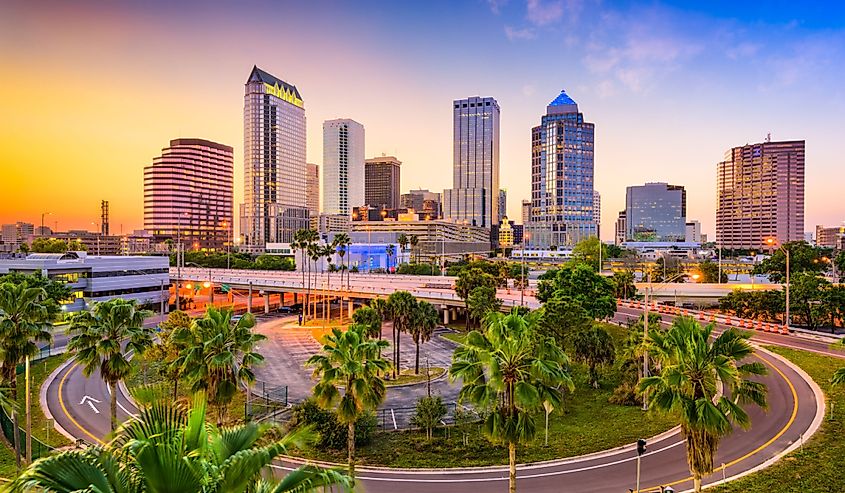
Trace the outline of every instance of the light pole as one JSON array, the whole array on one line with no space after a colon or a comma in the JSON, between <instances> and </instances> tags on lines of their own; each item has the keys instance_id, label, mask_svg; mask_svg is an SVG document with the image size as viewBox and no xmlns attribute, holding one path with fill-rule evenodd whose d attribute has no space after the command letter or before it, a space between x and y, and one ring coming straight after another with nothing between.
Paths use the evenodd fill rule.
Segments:
<instances>
[{"instance_id":1,"label":"light pole","mask_svg":"<svg viewBox=\"0 0 845 493\"><path fill-rule=\"evenodd\" d=\"M42 212L41 215L41 223L40 236L44 236L44 220L46 215L50 215L53 213L49 212Z\"/></svg>"},{"instance_id":2,"label":"light pole","mask_svg":"<svg viewBox=\"0 0 845 493\"><path fill-rule=\"evenodd\" d=\"M230 226L228 222L224 221L223 224L227 231L227 240L226 244L227 248L227 270L230 269L230 265L231 243L231 230Z\"/></svg>"},{"instance_id":3,"label":"light pole","mask_svg":"<svg viewBox=\"0 0 845 493\"><path fill-rule=\"evenodd\" d=\"M790 251L782 243L778 248L778 250L782 250L785 254L786 265L786 278L785 301L785 315L784 326L788 332L789 328L790 322ZM774 245L778 242L773 238L769 238L765 241L772 247L772 256L774 253Z\"/></svg>"},{"instance_id":4,"label":"light pole","mask_svg":"<svg viewBox=\"0 0 845 493\"><path fill-rule=\"evenodd\" d=\"M100 241L102 234L102 230L100 224L96 222L91 222L91 224L96 226L97 228L97 256L100 256Z\"/></svg>"}]
</instances>

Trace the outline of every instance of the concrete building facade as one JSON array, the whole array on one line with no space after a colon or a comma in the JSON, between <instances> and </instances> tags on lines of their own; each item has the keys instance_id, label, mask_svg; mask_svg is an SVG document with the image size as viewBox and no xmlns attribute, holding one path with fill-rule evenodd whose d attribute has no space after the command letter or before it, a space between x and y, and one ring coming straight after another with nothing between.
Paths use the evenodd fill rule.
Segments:
<instances>
[{"instance_id":1,"label":"concrete building facade","mask_svg":"<svg viewBox=\"0 0 845 493\"><path fill-rule=\"evenodd\" d=\"M323 124L323 157L322 182L323 200L322 213L335 215L340 214L350 216L353 208L364 204L365 173L365 135L363 125L351 119L326 120Z\"/></svg>"},{"instance_id":2,"label":"concrete building facade","mask_svg":"<svg viewBox=\"0 0 845 493\"><path fill-rule=\"evenodd\" d=\"M365 160L365 187L363 204L354 204L353 206L365 205L390 209L398 209L400 205L400 170L401 162L395 156L383 156Z\"/></svg>"},{"instance_id":3,"label":"concrete building facade","mask_svg":"<svg viewBox=\"0 0 845 493\"><path fill-rule=\"evenodd\" d=\"M308 163L306 165L307 172L306 183L306 193L307 191L306 204L309 215L309 229L317 231L319 226L320 202L320 168L318 164Z\"/></svg>"}]
</instances>

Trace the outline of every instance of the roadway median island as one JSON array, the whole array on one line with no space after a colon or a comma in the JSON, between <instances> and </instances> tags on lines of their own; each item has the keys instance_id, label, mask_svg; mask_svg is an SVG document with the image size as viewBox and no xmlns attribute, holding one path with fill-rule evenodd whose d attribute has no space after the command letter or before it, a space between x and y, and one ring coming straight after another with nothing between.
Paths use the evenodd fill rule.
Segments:
<instances>
[{"instance_id":1,"label":"roadway median island","mask_svg":"<svg viewBox=\"0 0 845 493\"><path fill-rule=\"evenodd\" d=\"M842 473L841 461L845 453L845 386L832 386L830 382L834 372L845 365L841 359L800 350L778 347L767 347L767 349L783 356L800 367L819 385L826 395L827 401L827 413L819 430L801 447L797 449L766 469L708 490L715 493L776 492L827 493L845 491L845 477Z\"/></svg>"}]
</instances>

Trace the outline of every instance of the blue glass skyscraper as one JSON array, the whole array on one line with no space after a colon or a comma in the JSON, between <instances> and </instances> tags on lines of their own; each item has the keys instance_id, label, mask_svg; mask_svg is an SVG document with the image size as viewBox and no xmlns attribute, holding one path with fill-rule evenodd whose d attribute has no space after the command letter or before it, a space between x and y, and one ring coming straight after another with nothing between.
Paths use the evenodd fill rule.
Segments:
<instances>
[{"instance_id":1,"label":"blue glass skyscraper","mask_svg":"<svg viewBox=\"0 0 845 493\"><path fill-rule=\"evenodd\" d=\"M586 122L576 103L562 90L560 95L547 106L547 112L541 119L541 124L532 129L532 188L530 221L526 226L527 240L529 248L552 248L573 246L581 240L597 235L597 225L593 215L594 179L594 124Z\"/></svg>"}]
</instances>

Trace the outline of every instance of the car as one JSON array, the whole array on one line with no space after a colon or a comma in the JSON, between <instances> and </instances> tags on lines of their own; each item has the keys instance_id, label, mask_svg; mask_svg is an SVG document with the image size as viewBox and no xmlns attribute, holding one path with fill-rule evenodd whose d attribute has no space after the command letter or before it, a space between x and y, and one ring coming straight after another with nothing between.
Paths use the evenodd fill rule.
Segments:
<instances>
[{"instance_id":1,"label":"car","mask_svg":"<svg viewBox=\"0 0 845 493\"><path fill-rule=\"evenodd\" d=\"M231 321L233 324L237 324L240 320L242 317L242 315L235 315L231 317Z\"/></svg>"},{"instance_id":2,"label":"car","mask_svg":"<svg viewBox=\"0 0 845 493\"><path fill-rule=\"evenodd\" d=\"M280 313L288 313L286 314L294 313L294 311L292 307L288 306L280 306L277 311Z\"/></svg>"}]
</instances>

